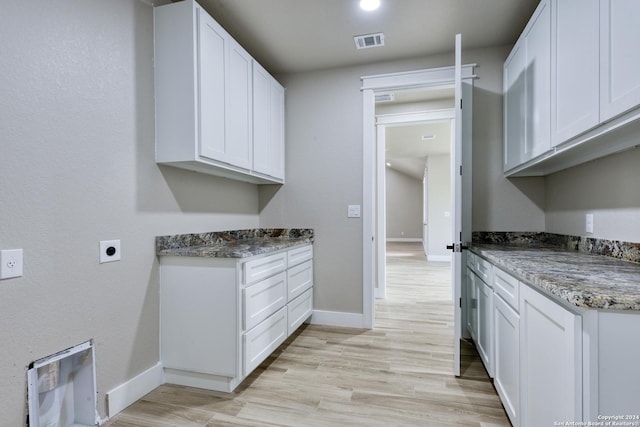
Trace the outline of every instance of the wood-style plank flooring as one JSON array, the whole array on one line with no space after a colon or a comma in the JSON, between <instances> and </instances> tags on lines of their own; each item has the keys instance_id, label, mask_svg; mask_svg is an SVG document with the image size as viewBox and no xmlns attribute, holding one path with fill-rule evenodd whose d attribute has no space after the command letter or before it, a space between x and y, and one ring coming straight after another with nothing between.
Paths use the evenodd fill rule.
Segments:
<instances>
[{"instance_id":1,"label":"wood-style plank flooring","mask_svg":"<svg viewBox=\"0 0 640 427\"><path fill-rule=\"evenodd\" d=\"M220 426L510 426L509 422L492 385L473 347L462 342L461 377L453 377L453 310L451 300L449 263L426 263L421 245L412 243L390 243L387 249L388 286L387 298L376 302L376 321L374 330L366 330L306 325L290 338L233 393L229 394L173 385L163 385L145 396L109 421L108 427Z\"/></svg>"}]
</instances>

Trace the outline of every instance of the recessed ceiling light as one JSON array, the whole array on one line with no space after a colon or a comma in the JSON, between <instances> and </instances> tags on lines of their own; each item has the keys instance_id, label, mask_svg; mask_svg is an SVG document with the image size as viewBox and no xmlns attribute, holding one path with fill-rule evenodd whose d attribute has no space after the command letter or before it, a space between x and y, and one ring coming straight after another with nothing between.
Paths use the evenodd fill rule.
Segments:
<instances>
[{"instance_id":1,"label":"recessed ceiling light","mask_svg":"<svg viewBox=\"0 0 640 427\"><path fill-rule=\"evenodd\" d=\"M387 162L386 161L386 166L391 167L391 163Z\"/></svg>"},{"instance_id":2,"label":"recessed ceiling light","mask_svg":"<svg viewBox=\"0 0 640 427\"><path fill-rule=\"evenodd\" d=\"M380 0L361 0L360 3L360 8L366 11L372 11L377 9L380 5Z\"/></svg>"}]
</instances>

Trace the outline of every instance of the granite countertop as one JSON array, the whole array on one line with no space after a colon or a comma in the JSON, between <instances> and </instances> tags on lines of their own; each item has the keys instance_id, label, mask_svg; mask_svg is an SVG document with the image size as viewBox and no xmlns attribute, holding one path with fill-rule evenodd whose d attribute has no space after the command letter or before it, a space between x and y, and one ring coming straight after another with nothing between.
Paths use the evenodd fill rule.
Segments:
<instances>
[{"instance_id":1,"label":"granite countertop","mask_svg":"<svg viewBox=\"0 0 640 427\"><path fill-rule=\"evenodd\" d=\"M617 259L606 256L589 254L556 247L541 246L529 247L505 245L473 244L471 250L508 272L520 280L547 293L578 307L595 309L640 310L640 264Z\"/></svg>"},{"instance_id":2,"label":"granite countertop","mask_svg":"<svg viewBox=\"0 0 640 427\"><path fill-rule=\"evenodd\" d=\"M314 235L312 229L246 229L228 231L162 236L156 237L156 256L163 256L207 257L214 258L244 258L313 243Z\"/></svg>"}]
</instances>

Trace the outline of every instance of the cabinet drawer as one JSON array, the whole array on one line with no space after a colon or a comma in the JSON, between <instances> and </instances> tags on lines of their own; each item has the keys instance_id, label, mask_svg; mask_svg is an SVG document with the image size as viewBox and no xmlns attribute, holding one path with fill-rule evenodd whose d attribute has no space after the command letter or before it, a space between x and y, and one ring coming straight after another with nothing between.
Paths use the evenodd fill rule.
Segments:
<instances>
[{"instance_id":1,"label":"cabinet drawer","mask_svg":"<svg viewBox=\"0 0 640 427\"><path fill-rule=\"evenodd\" d=\"M248 375L252 371L274 351L287 338L287 308L284 307L251 330L243 335L244 353L243 368L244 366L244 375Z\"/></svg>"},{"instance_id":2,"label":"cabinet drawer","mask_svg":"<svg viewBox=\"0 0 640 427\"><path fill-rule=\"evenodd\" d=\"M250 284L271 276L285 270L287 266L287 253L284 252L248 261L242 264L242 278L243 284Z\"/></svg>"},{"instance_id":3,"label":"cabinet drawer","mask_svg":"<svg viewBox=\"0 0 640 427\"><path fill-rule=\"evenodd\" d=\"M312 261L307 261L287 270L287 287L288 291L287 293L288 301L292 300L313 286L313 266Z\"/></svg>"},{"instance_id":4,"label":"cabinet drawer","mask_svg":"<svg viewBox=\"0 0 640 427\"><path fill-rule=\"evenodd\" d=\"M313 245L307 245L301 247L292 249L287 252L288 260L288 266L290 267L312 259L313 255Z\"/></svg>"},{"instance_id":5,"label":"cabinet drawer","mask_svg":"<svg viewBox=\"0 0 640 427\"><path fill-rule=\"evenodd\" d=\"M466 264L468 268L475 269L476 255L471 252L467 251L466 252L466 256L467 256L466 260Z\"/></svg>"},{"instance_id":6,"label":"cabinet drawer","mask_svg":"<svg viewBox=\"0 0 640 427\"><path fill-rule=\"evenodd\" d=\"M267 278L263 281L243 289L243 324L244 330L249 330L281 308L286 304L286 295L287 291L286 280L286 272L281 272L275 276Z\"/></svg>"},{"instance_id":7,"label":"cabinet drawer","mask_svg":"<svg viewBox=\"0 0 640 427\"><path fill-rule=\"evenodd\" d=\"M498 295L513 308L517 313L519 310L519 281L512 276L497 268L494 269L493 286L494 292Z\"/></svg>"},{"instance_id":8,"label":"cabinet drawer","mask_svg":"<svg viewBox=\"0 0 640 427\"><path fill-rule=\"evenodd\" d=\"M480 257L476 257L476 271L478 275L487 285L492 286L491 274L492 270L492 265L487 261Z\"/></svg>"},{"instance_id":9,"label":"cabinet drawer","mask_svg":"<svg viewBox=\"0 0 640 427\"><path fill-rule=\"evenodd\" d=\"M288 335L290 335L312 314L313 308L313 289L309 289L294 300L289 303L287 307L288 311Z\"/></svg>"}]
</instances>

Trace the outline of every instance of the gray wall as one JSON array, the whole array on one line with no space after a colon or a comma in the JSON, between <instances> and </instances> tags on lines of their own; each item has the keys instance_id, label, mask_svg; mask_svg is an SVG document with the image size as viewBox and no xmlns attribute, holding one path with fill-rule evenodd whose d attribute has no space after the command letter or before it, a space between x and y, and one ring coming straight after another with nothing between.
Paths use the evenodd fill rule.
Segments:
<instances>
[{"instance_id":1,"label":"gray wall","mask_svg":"<svg viewBox=\"0 0 640 427\"><path fill-rule=\"evenodd\" d=\"M451 193L450 154L429 156L427 160L427 164L428 212L428 226L427 251L428 259L442 259L442 257L450 257L451 252L446 249L446 245L451 244L452 240L451 233L452 220L451 211ZM449 216L444 215L448 212Z\"/></svg>"},{"instance_id":2,"label":"gray wall","mask_svg":"<svg viewBox=\"0 0 640 427\"><path fill-rule=\"evenodd\" d=\"M640 150L636 148L563 171L551 175L546 178L546 230L549 232L632 242L640 242ZM585 234L585 213L592 213L594 217L594 234ZM640 144L640 135L637 140Z\"/></svg>"},{"instance_id":3,"label":"gray wall","mask_svg":"<svg viewBox=\"0 0 640 427\"><path fill-rule=\"evenodd\" d=\"M362 223L360 219L347 218L347 204L362 204L362 177L363 169L361 76L453 65L453 54L445 54L412 60L277 76L286 88L286 136L287 140L286 167L287 184L280 188L260 188L261 207L260 226L277 226L296 225L312 227L316 230L314 307L320 310L362 313ZM473 204L475 230L544 230L544 178L512 183L502 177L502 65L511 47L464 51L463 63L478 63L474 95Z\"/></svg>"},{"instance_id":4,"label":"gray wall","mask_svg":"<svg viewBox=\"0 0 640 427\"><path fill-rule=\"evenodd\" d=\"M385 167L386 191L386 238L417 239L422 240L423 208L423 185L422 181L389 167Z\"/></svg>"},{"instance_id":5,"label":"gray wall","mask_svg":"<svg viewBox=\"0 0 640 427\"><path fill-rule=\"evenodd\" d=\"M96 346L99 413L105 417L105 393L158 362L158 268L154 247L155 235L242 228L259 226L257 186L159 166L154 163L153 72L152 8L146 3L131 0L85 1L3 1L0 16L0 38L2 42L0 70L0 249L24 248L24 277L0 282L0 426L22 426L25 420L26 366L34 360L93 338ZM108 239L122 239L122 262L98 264L98 241Z\"/></svg>"}]
</instances>

